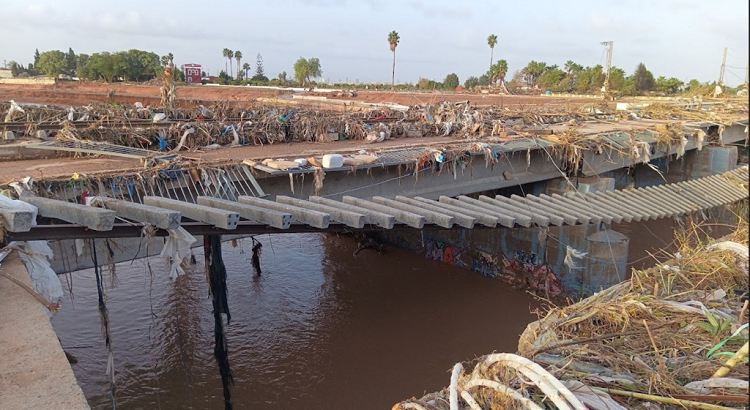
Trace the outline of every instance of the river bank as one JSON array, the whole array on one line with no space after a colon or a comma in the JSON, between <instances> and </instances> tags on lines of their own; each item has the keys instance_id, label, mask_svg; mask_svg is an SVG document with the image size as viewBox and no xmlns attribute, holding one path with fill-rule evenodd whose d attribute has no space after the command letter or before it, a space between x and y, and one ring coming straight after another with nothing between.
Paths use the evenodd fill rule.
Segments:
<instances>
[{"instance_id":1,"label":"river bank","mask_svg":"<svg viewBox=\"0 0 750 410\"><path fill-rule=\"evenodd\" d=\"M622 409L631 408L648 409L695 408L712 409L747 408L748 378L747 359L742 360L742 350L747 355L747 334L748 245L747 202L743 202L736 211L739 218L735 232L718 240L707 238L704 232L711 227L689 222L677 237L677 246L670 260L647 269L633 271L631 279L569 306L549 308L546 314L527 326L518 343L517 354L488 355L456 365L451 382L453 387L396 404L393 409L498 409L515 402L524 404L525 408L569 408ZM738 364L730 368L724 364L739 351Z\"/></svg>"}]
</instances>

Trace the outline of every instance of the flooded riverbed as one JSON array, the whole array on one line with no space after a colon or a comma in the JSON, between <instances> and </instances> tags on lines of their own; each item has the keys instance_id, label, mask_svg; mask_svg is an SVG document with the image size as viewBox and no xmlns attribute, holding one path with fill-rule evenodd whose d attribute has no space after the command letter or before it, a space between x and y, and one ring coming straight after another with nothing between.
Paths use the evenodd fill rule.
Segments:
<instances>
[{"instance_id":1,"label":"flooded riverbed","mask_svg":"<svg viewBox=\"0 0 750 410\"><path fill-rule=\"evenodd\" d=\"M452 364L490 352L515 352L518 335L536 316L529 313L539 305L526 293L508 288L503 282L429 260L421 256L391 248L382 256L369 249L352 256L357 246L351 238L311 234L284 234L258 237L263 244L263 277L252 276L250 240L239 240L234 248L230 242L223 243L232 321L227 327L230 362L235 381L232 391L234 409L387 409L402 399L440 389L448 383ZM166 263L160 258L148 258L153 274L149 273L146 259L119 264L114 288L105 277L117 377L117 400L119 409L189 409L222 408L222 391L219 373L213 354L213 318L200 249L195 251L198 264L177 280L170 282ZM73 292L52 322L66 349L80 360L72 367L87 398L94 409L109 409L109 377L105 374L106 356L97 307L96 283L93 269L70 274Z\"/></svg>"}]
</instances>

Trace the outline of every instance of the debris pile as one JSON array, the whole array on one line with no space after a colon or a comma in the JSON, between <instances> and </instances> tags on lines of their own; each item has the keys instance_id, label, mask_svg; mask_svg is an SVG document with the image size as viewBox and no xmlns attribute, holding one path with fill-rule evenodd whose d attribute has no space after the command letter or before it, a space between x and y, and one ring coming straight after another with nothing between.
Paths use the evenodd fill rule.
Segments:
<instances>
[{"instance_id":1,"label":"debris pile","mask_svg":"<svg viewBox=\"0 0 750 410\"><path fill-rule=\"evenodd\" d=\"M497 136L554 134L549 125L560 124L575 128L587 121L617 121L615 112L607 108L583 107L575 111L555 109L516 111L494 107L476 107L467 102L442 101L434 104L415 105L404 111L393 108L374 108L368 111L346 112L328 111L302 107L294 108L262 104L237 107L224 102L208 107L200 105L190 108L173 109L145 106L139 102L129 107L119 104L93 104L82 107L65 107L48 105L10 103L0 103L1 130L15 132L14 139L51 139L101 141L124 146L166 151L178 148L192 150L240 145L261 145L281 142L355 140L378 142L393 138L447 136L459 139L473 139ZM650 105L635 115L645 118L659 117L694 118L721 120L717 111L705 112L692 112L669 106ZM720 124L732 123L724 118Z\"/></svg>"},{"instance_id":2,"label":"debris pile","mask_svg":"<svg viewBox=\"0 0 750 410\"><path fill-rule=\"evenodd\" d=\"M704 239L706 226L690 225L678 237L679 246L670 260L646 270L634 271L631 279L569 306L551 308L544 317L528 326L519 340L518 354L492 354L455 366L450 387L419 399L410 399L396 405L393 409L495 409L520 407L531 409L673 409L684 408L723 409L748 408L748 302L748 223L743 216L735 232L721 240ZM747 215L746 201L739 215Z\"/></svg>"}]
</instances>

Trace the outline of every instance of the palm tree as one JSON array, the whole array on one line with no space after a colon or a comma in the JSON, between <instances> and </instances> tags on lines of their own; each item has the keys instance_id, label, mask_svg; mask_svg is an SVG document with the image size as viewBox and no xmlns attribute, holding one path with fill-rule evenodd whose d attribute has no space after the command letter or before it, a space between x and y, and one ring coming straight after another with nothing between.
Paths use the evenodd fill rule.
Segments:
<instances>
[{"instance_id":1,"label":"palm tree","mask_svg":"<svg viewBox=\"0 0 750 410\"><path fill-rule=\"evenodd\" d=\"M229 76L230 78L233 77L233 66L231 61L234 56L234 52L231 50L230 49L228 55L229 67L230 71Z\"/></svg>"},{"instance_id":2,"label":"palm tree","mask_svg":"<svg viewBox=\"0 0 750 410\"><path fill-rule=\"evenodd\" d=\"M238 50L239 51L234 52L234 56L236 60L237 64L238 73L237 76L239 78L237 78L239 81L240 73L240 62L243 56L242 57L242 52Z\"/></svg>"},{"instance_id":3,"label":"palm tree","mask_svg":"<svg viewBox=\"0 0 750 410\"><path fill-rule=\"evenodd\" d=\"M493 62L494 47L497 43L497 36L493 34L489 36L488 35L487 42L488 44L491 49L491 55L490 68L492 68Z\"/></svg>"},{"instance_id":4,"label":"palm tree","mask_svg":"<svg viewBox=\"0 0 750 410\"><path fill-rule=\"evenodd\" d=\"M400 39L399 34L395 31L393 31L388 34L388 41L390 45L390 49L393 53L393 61L392 82L392 89L395 88L395 51Z\"/></svg>"},{"instance_id":5,"label":"palm tree","mask_svg":"<svg viewBox=\"0 0 750 410\"><path fill-rule=\"evenodd\" d=\"M230 49L226 48L224 48L222 52L223 56L223 57L228 59L228 61L232 61L229 59L231 58L230 55L232 52ZM225 61L225 73L228 73L228 67Z\"/></svg>"},{"instance_id":6,"label":"palm tree","mask_svg":"<svg viewBox=\"0 0 750 410\"><path fill-rule=\"evenodd\" d=\"M244 63L242 67L245 73L245 79L249 78L248 77L248 70L252 67L248 64L250 63Z\"/></svg>"}]
</instances>

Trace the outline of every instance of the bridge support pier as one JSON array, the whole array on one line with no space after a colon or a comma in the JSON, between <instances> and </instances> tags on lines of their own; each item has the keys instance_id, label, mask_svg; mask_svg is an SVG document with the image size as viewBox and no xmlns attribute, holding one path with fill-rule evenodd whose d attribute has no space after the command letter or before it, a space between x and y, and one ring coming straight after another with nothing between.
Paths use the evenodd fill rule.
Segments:
<instances>
[{"instance_id":1,"label":"bridge support pier","mask_svg":"<svg viewBox=\"0 0 750 410\"><path fill-rule=\"evenodd\" d=\"M628 236L607 228L602 230L595 225L584 225L542 228L538 227L461 230L426 230L419 232L382 232L383 239L397 247L423 254L430 259L454 266L468 269L488 277L504 279L515 286L534 289L543 293L548 292L550 296L562 294L571 297L584 297L620 282L628 278L627 264L629 244Z\"/></svg>"}]
</instances>

